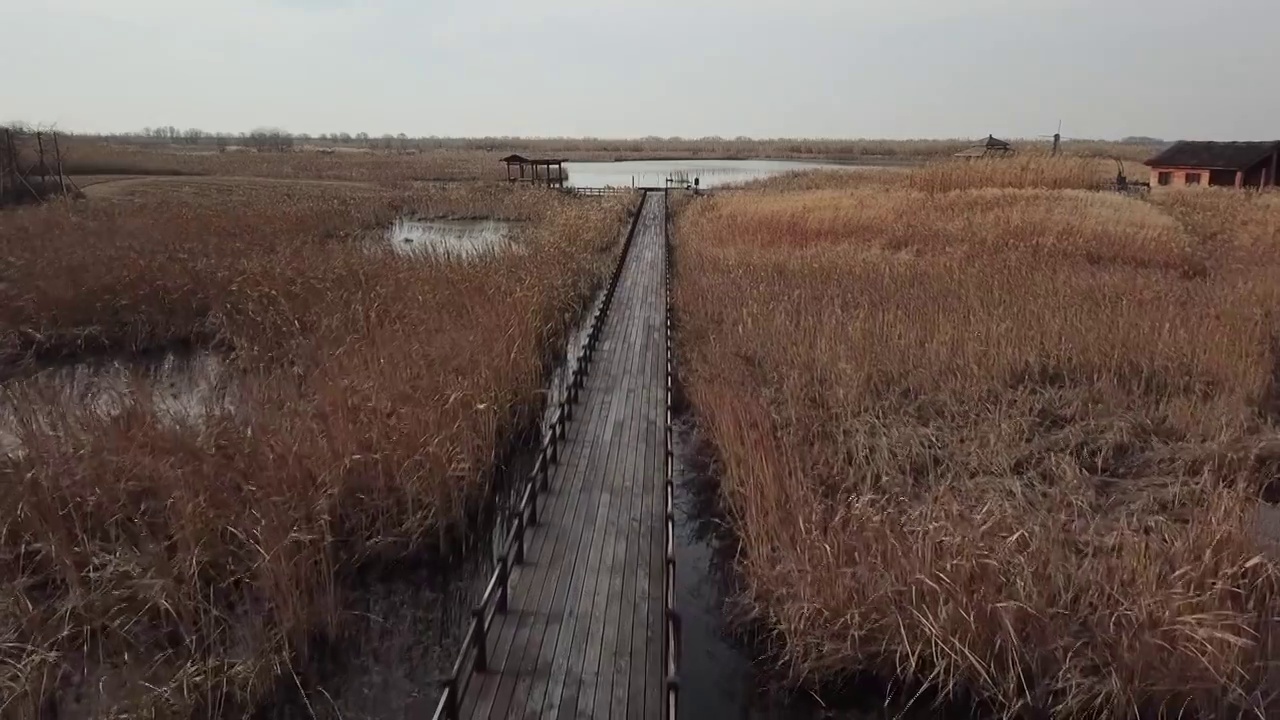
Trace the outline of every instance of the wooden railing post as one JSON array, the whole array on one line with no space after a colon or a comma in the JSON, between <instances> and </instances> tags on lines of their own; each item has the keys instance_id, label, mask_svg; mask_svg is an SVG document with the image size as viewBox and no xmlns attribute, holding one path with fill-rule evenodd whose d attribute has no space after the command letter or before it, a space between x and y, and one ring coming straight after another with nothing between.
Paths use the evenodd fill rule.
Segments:
<instances>
[{"instance_id":1,"label":"wooden railing post","mask_svg":"<svg viewBox=\"0 0 1280 720\"><path fill-rule=\"evenodd\" d=\"M497 589L496 608L499 613L506 614L508 610L509 596L509 562L507 557L504 553L499 559L498 569L499 579Z\"/></svg>"},{"instance_id":2,"label":"wooden railing post","mask_svg":"<svg viewBox=\"0 0 1280 720\"><path fill-rule=\"evenodd\" d=\"M448 677L443 682L443 687L444 717L448 720L458 720L457 677Z\"/></svg>"},{"instance_id":3,"label":"wooden railing post","mask_svg":"<svg viewBox=\"0 0 1280 720\"><path fill-rule=\"evenodd\" d=\"M525 528L523 512L517 511L516 516L517 523L516 532L516 542L512 562L516 565L521 565L524 561L524 532Z\"/></svg>"},{"instance_id":4,"label":"wooden railing post","mask_svg":"<svg viewBox=\"0 0 1280 720\"><path fill-rule=\"evenodd\" d=\"M476 654L475 658L474 671L482 673L488 671L486 632L484 620L484 607L477 607L472 609L472 614L475 631L473 635L473 641Z\"/></svg>"}]
</instances>

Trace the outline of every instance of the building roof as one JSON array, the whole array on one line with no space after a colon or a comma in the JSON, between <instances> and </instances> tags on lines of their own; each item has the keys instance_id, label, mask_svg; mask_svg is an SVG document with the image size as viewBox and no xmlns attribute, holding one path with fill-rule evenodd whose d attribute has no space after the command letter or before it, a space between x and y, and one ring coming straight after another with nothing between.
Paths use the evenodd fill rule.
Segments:
<instances>
[{"instance_id":1,"label":"building roof","mask_svg":"<svg viewBox=\"0 0 1280 720\"><path fill-rule=\"evenodd\" d=\"M1156 156L1146 161L1146 165L1154 167L1183 167L1213 169L1246 170L1280 150L1280 141L1244 142L1179 141Z\"/></svg>"},{"instance_id":2,"label":"building roof","mask_svg":"<svg viewBox=\"0 0 1280 720\"><path fill-rule=\"evenodd\" d=\"M517 154L513 154L499 160L499 162L508 163L516 163L532 165L554 165L563 163L565 160L556 158L546 159L534 159L526 158Z\"/></svg>"},{"instance_id":3,"label":"building roof","mask_svg":"<svg viewBox=\"0 0 1280 720\"><path fill-rule=\"evenodd\" d=\"M1007 153L1011 153L1013 149L1009 142L995 138L991 134L978 144L954 154L954 157L965 158L980 158L989 156L1002 155Z\"/></svg>"}]
</instances>

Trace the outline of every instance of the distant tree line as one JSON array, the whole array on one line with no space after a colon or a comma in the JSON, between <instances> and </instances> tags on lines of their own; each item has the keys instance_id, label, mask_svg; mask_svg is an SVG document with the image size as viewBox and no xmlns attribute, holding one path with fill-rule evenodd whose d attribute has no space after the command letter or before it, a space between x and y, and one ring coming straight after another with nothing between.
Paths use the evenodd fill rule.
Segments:
<instances>
[{"instance_id":1,"label":"distant tree line","mask_svg":"<svg viewBox=\"0 0 1280 720\"><path fill-rule=\"evenodd\" d=\"M419 139L411 139L405 132L394 135L388 133L376 138L365 132L352 133L346 132L321 133L314 136L307 133L292 133L277 127L261 127L248 132L229 133L221 132L209 132L199 128L181 129L171 126L144 127L139 133L106 135L102 137L109 140L132 141L140 140L149 142L191 146L212 145L222 152L233 146L247 148L262 152L287 152L301 145L314 143L391 151L413 151L423 149L427 146Z\"/></svg>"}]
</instances>

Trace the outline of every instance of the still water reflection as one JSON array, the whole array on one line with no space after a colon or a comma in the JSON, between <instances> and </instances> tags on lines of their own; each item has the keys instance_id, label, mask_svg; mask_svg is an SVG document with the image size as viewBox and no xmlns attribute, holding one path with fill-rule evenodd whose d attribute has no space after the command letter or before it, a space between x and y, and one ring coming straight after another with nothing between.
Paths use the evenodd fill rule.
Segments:
<instances>
[{"instance_id":1,"label":"still water reflection","mask_svg":"<svg viewBox=\"0 0 1280 720\"><path fill-rule=\"evenodd\" d=\"M605 162L566 162L564 166L568 174L569 183L576 187L634 186L643 187L663 187L667 177L691 184L696 177L701 187L715 187L744 182L800 170L841 170L854 171L872 169L876 166L814 162L798 160L731 160L693 159L689 160L648 160Z\"/></svg>"}]
</instances>

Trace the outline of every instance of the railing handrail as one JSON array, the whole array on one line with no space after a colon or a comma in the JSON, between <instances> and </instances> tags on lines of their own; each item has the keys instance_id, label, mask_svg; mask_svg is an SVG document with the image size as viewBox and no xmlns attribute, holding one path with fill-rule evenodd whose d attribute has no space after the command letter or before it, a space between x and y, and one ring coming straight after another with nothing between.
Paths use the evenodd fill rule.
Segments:
<instances>
[{"instance_id":1,"label":"railing handrail","mask_svg":"<svg viewBox=\"0 0 1280 720\"><path fill-rule=\"evenodd\" d=\"M663 238L665 262L664 292L665 298L666 407L665 420L664 504L665 508L664 532L665 538L664 616L666 620L664 636L666 701L665 708L667 720L677 720L679 689L680 618L676 608L675 585L675 537L673 417L673 373L671 291L672 262L671 258L669 192L664 190Z\"/></svg>"},{"instance_id":2,"label":"railing handrail","mask_svg":"<svg viewBox=\"0 0 1280 720\"><path fill-rule=\"evenodd\" d=\"M638 188L605 186L601 187L582 187L574 186L566 190L581 195L606 195L629 194L638 190Z\"/></svg>"},{"instance_id":3,"label":"railing handrail","mask_svg":"<svg viewBox=\"0 0 1280 720\"><path fill-rule=\"evenodd\" d=\"M537 496L549 486L550 464L558 462L560 441L565 440L567 423L572 420L572 407L578 399L634 237L647 194L644 193L633 216L617 262L590 323L590 329L575 359L569 382L539 447L538 458L533 469L524 480L524 489L512 514L513 525L503 543L494 569L479 600L474 607L460 648L449 675L441 681L443 689L432 720L457 720L460 703L475 673L488 670L487 637L489 627L498 613L506 613L512 566L523 565L525 536L528 527L537 526Z\"/></svg>"}]
</instances>

